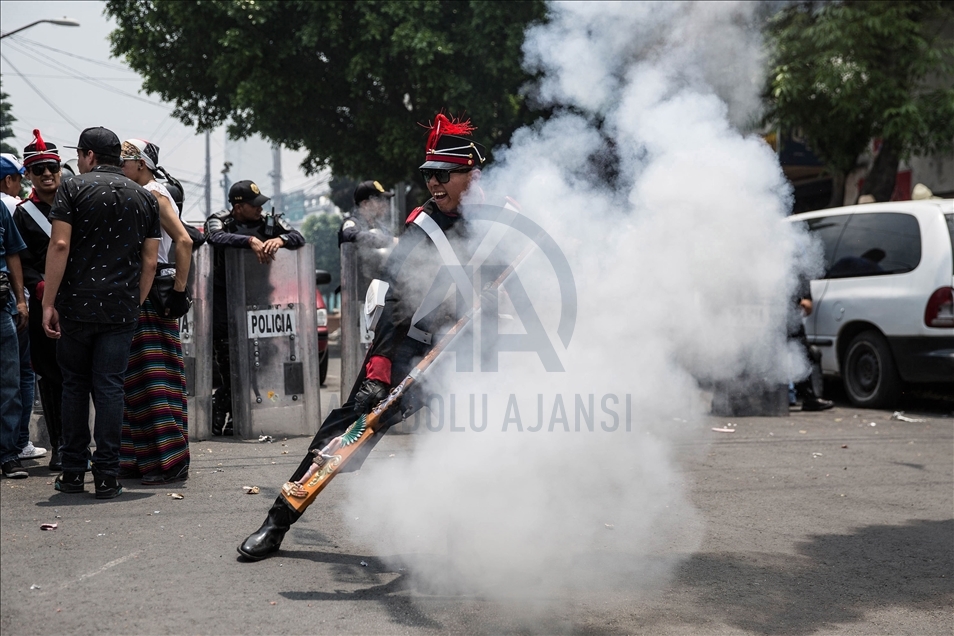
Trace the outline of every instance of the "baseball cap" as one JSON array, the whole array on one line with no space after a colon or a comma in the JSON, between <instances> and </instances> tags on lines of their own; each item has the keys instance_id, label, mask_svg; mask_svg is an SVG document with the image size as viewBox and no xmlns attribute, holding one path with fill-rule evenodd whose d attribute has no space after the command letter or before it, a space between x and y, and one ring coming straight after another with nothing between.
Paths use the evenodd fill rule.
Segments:
<instances>
[{"instance_id":1,"label":"baseball cap","mask_svg":"<svg viewBox=\"0 0 954 636\"><path fill-rule=\"evenodd\" d=\"M23 175L26 170L20 161L15 155L8 153L2 153L0 156L0 178L16 174Z\"/></svg>"},{"instance_id":2,"label":"baseball cap","mask_svg":"<svg viewBox=\"0 0 954 636\"><path fill-rule=\"evenodd\" d=\"M92 151L99 155L118 159L121 155L121 144L117 135L110 130L100 126L85 129L81 134L79 140L75 146L65 146L65 147L88 151Z\"/></svg>"},{"instance_id":3,"label":"baseball cap","mask_svg":"<svg viewBox=\"0 0 954 636\"><path fill-rule=\"evenodd\" d=\"M235 183L230 187L228 199L230 203L247 203L255 207L262 206L270 199L261 193L257 185L252 180L243 180Z\"/></svg>"},{"instance_id":4,"label":"baseball cap","mask_svg":"<svg viewBox=\"0 0 954 636\"><path fill-rule=\"evenodd\" d=\"M385 190L383 186L377 181L364 181L357 186L354 192L354 203L357 205L366 200L372 197L380 197L391 198L395 196L394 192Z\"/></svg>"},{"instance_id":5,"label":"baseball cap","mask_svg":"<svg viewBox=\"0 0 954 636\"><path fill-rule=\"evenodd\" d=\"M154 172L157 170L159 151L159 147L150 142L139 139L128 139L123 142L121 146L122 149L121 160L141 160L145 162L147 168Z\"/></svg>"}]
</instances>

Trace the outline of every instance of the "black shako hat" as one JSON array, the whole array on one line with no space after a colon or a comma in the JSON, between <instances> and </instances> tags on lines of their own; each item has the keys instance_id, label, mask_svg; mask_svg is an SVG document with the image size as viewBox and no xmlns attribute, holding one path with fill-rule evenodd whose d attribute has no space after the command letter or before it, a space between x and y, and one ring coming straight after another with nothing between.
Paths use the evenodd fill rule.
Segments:
<instances>
[{"instance_id":1,"label":"black shako hat","mask_svg":"<svg viewBox=\"0 0 954 636\"><path fill-rule=\"evenodd\" d=\"M270 199L261 193L257 185L252 180L243 180L235 183L230 187L228 198L230 204L242 203L246 203L256 207L262 206Z\"/></svg>"},{"instance_id":2,"label":"black shako hat","mask_svg":"<svg viewBox=\"0 0 954 636\"><path fill-rule=\"evenodd\" d=\"M121 144L117 135L110 130L100 126L85 129L81 134L79 140L75 146L66 146L64 147L87 151L92 151L98 155L110 158L119 159L121 155Z\"/></svg>"},{"instance_id":3,"label":"black shako hat","mask_svg":"<svg viewBox=\"0 0 954 636\"><path fill-rule=\"evenodd\" d=\"M59 163L61 161L58 148L51 142L47 142L43 139L39 129L33 129L34 140L24 148L23 159L23 165L26 167L36 163L47 162L55 162Z\"/></svg>"},{"instance_id":4,"label":"black shako hat","mask_svg":"<svg viewBox=\"0 0 954 636\"><path fill-rule=\"evenodd\" d=\"M450 120L442 113L438 113L431 125L425 151L425 163L421 165L419 169L437 169L454 170L468 167L473 168L480 168L486 160L487 154L485 147L466 137L476 129L469 121Z\"/></svg>"},{"instance_id":5,"label":"black shako hat","mask_svg":"<svg viewBox=\"0 0 954 636\"><path fill-rule=\"evenodd\" d=\"M354 202L356 206L364 201L374 197L380 197L391 198L395 196L394 192L385 190L383 186L377 181L364 181L357 186L354 192Z\"/></svg>"}]
</instances>

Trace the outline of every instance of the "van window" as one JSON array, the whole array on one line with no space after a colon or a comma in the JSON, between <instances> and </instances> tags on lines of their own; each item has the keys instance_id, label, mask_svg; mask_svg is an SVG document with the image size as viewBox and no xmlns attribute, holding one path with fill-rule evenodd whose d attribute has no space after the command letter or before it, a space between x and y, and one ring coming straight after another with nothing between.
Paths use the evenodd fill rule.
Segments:
<instances>
[{"instance_id":1,"label":"van window","mask_svg":"<svg viewBox=\"0 0 954 636\"><path fill-rule=\"evenodd\" d=\"M827 272L834 261L835 250L841 237L847 223L851 215L834 215L832 216L809 219L805 223L811 234L822 242L825 262L825 271Z\"/></svg>"},{"instance_id":2,"label":"van window","mask_svg":"<svg viewBox=\"0 0 954 636\"><path fill-rule=\"evenodd\" d=\"M915 216L901 213L857 213L852 215L839 241L828 272L828 278L838 278L895 274L909 272L916 268L921 259L921 245L919 225Z\"/></svg>"}]
</instances>

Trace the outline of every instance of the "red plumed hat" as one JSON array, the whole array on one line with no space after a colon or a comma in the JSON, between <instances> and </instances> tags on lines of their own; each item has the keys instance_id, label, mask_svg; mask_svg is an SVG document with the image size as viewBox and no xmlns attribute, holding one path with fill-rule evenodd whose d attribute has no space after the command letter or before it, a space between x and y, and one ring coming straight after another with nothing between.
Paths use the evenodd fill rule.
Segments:
<instances>
[{"instance_id":1,"label":"red plumed hat","mask_svg":"<svg viewBox=\"0 0 954 636\"><path fill-rule=\"evenodd\" d=\"M23 163L24 167L37 163L47 161L61 161L58 149L55 144L43 140L39 129L33 129L34 138L33 142L24 148Z\"/></svg>"},{"instance_id":2,"label":"red plumed hat","mask_svg":"<svg viewBox=\"0 0 954 636\"><path fill-rule=\"evenodd\" d=\"M483 146L464 136L468 136L476 129L468 120L450 119L441 112L435 116L433 123L428 127L430 131L427 140L425 150L425 163L419 167L423 169L455 169L463 166L480 167L486 160L487 153Z\"/></svg>"}]
</instances>

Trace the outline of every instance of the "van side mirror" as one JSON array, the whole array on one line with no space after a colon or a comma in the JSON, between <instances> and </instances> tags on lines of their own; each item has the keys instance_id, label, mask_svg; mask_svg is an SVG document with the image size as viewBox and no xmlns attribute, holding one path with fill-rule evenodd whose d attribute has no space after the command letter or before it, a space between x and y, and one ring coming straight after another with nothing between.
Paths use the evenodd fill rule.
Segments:
<instances>
[{"instance_id":1,"label":"van side mirror","mask_svg":"<svg viewBox=\"0 0 954 636\"><path fill-rule=\"evenodd\" d=\"M329 284L332 279L330 273L324 270L315 270L316 278L316 285L320 285Z\"/></svg>"}]
</instances>

